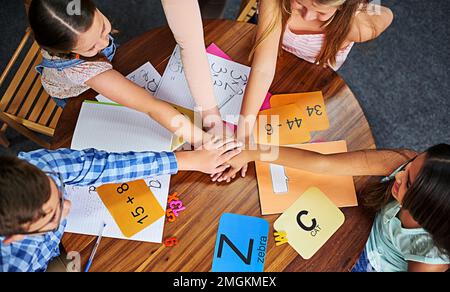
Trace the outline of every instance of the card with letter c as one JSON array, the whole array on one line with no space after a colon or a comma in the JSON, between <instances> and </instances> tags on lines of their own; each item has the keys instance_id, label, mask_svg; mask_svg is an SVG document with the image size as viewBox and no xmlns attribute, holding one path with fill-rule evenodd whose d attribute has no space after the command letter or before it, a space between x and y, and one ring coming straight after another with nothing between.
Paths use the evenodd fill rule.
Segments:
<instances>
[{"instance_id":1,"label":"card with letter c","mask_svg":"<svg viewBox=\"0 0 450 292\"><path fill-rule=\"evenodd\" d=\"M165 214L164 210L161 206L152 192L144 180L138 180L136 181L118 184L106 184L97 188L97 192L102 201L114 219L124 236L130 238L155 222Z\"/></svg>"},{"instance_id":2,"label":"card with letter c","mask_svg":"<svg viewBox=\"0 0 450 292\"><path fill-rule=\"evenodd\" d=\"M345 218L343 213L334 205L322 191L315 187L311 187L306 192L301 195L299 199L278 218L274 224L274 229L280 232L286 232L288 243L305 259L310 259L331 237L340 227L344 222Z\"/></svg>"},{"instance_id":3,"label":"card with letter c","mask_svg":"<svg viewBox=\"0 0 450 292\"><path fill-rule=\"evenodd\" d=\"M299 108L301 113L304 117L305 121L305 125L309 131L318 131L327 130L330 126L328 118L325 104L323 96L321 91L315 91L317 92L297 93L292 94L272 95L270 102L272 108L279 107L291 104L296 104Z\"/></svg>"}]
</instances>

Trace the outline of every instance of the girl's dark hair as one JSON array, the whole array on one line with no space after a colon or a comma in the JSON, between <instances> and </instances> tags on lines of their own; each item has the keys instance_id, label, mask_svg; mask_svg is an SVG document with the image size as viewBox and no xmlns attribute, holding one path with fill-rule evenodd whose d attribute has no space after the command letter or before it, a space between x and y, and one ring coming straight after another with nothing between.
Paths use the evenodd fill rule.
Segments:
<instances>
[{"instance_id":1,"label":"girl's dark hair","mask_svg":"<svg viewBox=\"0 0 450 292\"><path fill-rule=\"evenodd\" d=\"M71 1L63 0L33 0L30 6L28 14L30 26L33 32L36 42L44 49L50 53L62 57L70 57L72 50L75 48L78 34L86 32L93 24L95 13L97 9L94 3L90 0L80 0L80 11L74 10L75 14L71 12L69 5Z\"/></svg>"},{"instance_id":2,"label":"girl's dark hair","mask_svg":"<svg viewBox=\"0 0 450 292\"><path fill-rule=\"evenodd\" d=\"M450 214L450 145L446 144L440 144L430 148L425 151L426 159L424 164L414 182L405 194L402 204L404 209L409 211L414 220L425 230L430 234L433 239L436 246L448 256L450 253L450 222L449 218ZM362 192L365 201L365 205L379 210L392 200L391 190L394 182L372 184Z\"/></svg>"},{"instance_id":3,"label":"girl's dark hair","mask_svg":"<svg viewBox=\"0 0 450 292\"><path fill-rule=\"evenodd\" d=\"M43 206L50 198L50 185L49 180L46 174L36 167L27 162L15 157L0 157L0 236L6 236L24 232L23 227L24 224L32 223L44 215L43 210Z\"/></svg>"}]
</instances>

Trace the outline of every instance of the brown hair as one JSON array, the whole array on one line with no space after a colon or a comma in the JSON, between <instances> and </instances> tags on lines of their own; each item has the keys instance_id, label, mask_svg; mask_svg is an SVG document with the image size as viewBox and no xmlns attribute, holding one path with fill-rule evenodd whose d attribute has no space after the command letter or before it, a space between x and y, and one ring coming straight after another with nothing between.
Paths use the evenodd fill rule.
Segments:
<instances>
[{"instance_id":1,"label":"brown hair","mask_svg":"<svg viewBox=\"0 0 450 292\"><path fill-rule=\"evenodd\" d=\"M39 46L45 50L50 54L65 59L73 59L77 57L72 51L76 45L78 36L77 32L84 33L92 26L97 8L91 0L80 0L80 15L68 15L67 10L68 0L33 0L29 9L28 16L30 25L35 39ZM109 62L107 58L100 53L93 57L86 57L80 56L79 58L86 61L102 61Z\"/></svg>"},{"instance_id":2,"label":"brown hair","mask_svg":"<svg viewBox=\"0 0 450 292\"><path fill-rule=\"evenodd\" d=\"M336 62L336 56L341 49L347 36L350 32L354 17L358 9L365 8L368 2L367 0L313 0L316 2L323 5L338 7L336 12L324 25L325 40L320 52L316 58L316 63L322 65L330 64L334 65ZM271 23L256 42L250 57L252 57L256 48L260 45L269 34L275 29L276 25L281 19L283 31L284 33L288 21L292 12L291 9L290 0L273 0L278 2L277 11L274 11L274 16Z\"/></svg>"},{"instance_id":3,"label":"brown hair","mask_svg":"<svg viewBox=\"0 0 450 292\"><path fill-rule=\"evenodd\" d=\"M50 185L49 180L46 174L36 167L27 162L15 157L0 157L0 236L6 236L24 232L23 225L34 222L44 215L43 210L43 206L50 198Z\"/></svg>"},{"instance_id":4,"label":"brown hair","mask_svg":"<svg viewBox=\"0 0 450 292\"><path fill-rule=\"evenodd\" d=\"M414 220L425 230L430 234L433 239L435 244L444 253L449 254L450 250L450 222L449 218L450 210L450 145L446 144L440 144L430 148L425 152L426 158L425 162L417 177L405 195L402 204L404 209L409 211ZM394 181L380 183L378 177L378 183L372 183L362 190L361 195L364 199L364 205L379 210L393 200L391 191Z\"/></svg>"}]
</instances>

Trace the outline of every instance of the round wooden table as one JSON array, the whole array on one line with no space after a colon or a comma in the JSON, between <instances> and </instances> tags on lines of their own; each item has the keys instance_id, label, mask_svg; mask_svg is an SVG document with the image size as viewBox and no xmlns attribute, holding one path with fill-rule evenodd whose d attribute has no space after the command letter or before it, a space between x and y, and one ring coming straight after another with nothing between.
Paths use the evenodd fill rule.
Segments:
<instances>
[{"instance_id":1,"label":"round wooden table","mask_svg":"<svg viewBox=\"0 0 450 292\"><path fill-rule=\"evenodd\" d=\"M177 237L179 241L178 245L168 248L163 245L103 238L90 271L211 271L219 219L223 213L232 213L261 217L261 213L254 164L249 166L248 177L238 179L228 185L211 183L208 175L190 172L181 172L172 177L170 191L179 193L184 204L187 208L176 222L165 224L164 237ZM375 148L375 144L369 125L357 100L347 85L334 71L311 64L285 52L279 60L271 92L275 94L315 91L322 90L325 100L331 126L326 132L313 133L313 139L327 141L346 140L350 151ZM358 259L368 237L373 220L373 212L362 207L342 208L346 219L345 223L311 260L304 260L287 244L276 248L273 237L273 224L279 215L263 216L271 225L264 271L349 271ZM120 47L114 61L114 67L125 76L147 61L151 62L162 75L176 43L169 28L163 27L145 33ZM250 66L248 56L252 46L256 26L251 24L220 20L215 20L204 23L206 45L214 42L237 62ZM53 144L54 148L69 147L82 102L86 99L93 99L96 94L90 91L81 96L71 100L65 108L56 131ZM62 242L66 250L80 252L82 266L84 267L90 254L95 237L66 233ZM357 191L366 183L366 178L355 177Z\"/></svg>"}]
</instances>

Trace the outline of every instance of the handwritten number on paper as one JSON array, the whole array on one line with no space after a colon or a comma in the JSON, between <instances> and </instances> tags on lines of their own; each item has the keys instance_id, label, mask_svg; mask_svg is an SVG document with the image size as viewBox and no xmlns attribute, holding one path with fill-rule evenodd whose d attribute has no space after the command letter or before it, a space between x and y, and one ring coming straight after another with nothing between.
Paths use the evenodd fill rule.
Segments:
<instances>
[{"instance_id":1,"label":"handwritten number on paper","mask_svg":"<svg viewBox=\"0 0 450 292\"><path fill-rule=\"evenodd\" d=\"M217 63L212 63L211 68L211 69L214 73L219 74L224 73L225 75L228 71L228 69L226 68L221 67L219 70L217 70L214 68L216 64Z\"/></svg>"},{"instance_id":2,"label":"handwritten number on paper","mask_svg":"<svg viewBox=\"0 0 450 292\"><path fill-rule=\"evenodd\" d=\"M243 80L241 81L246 82L248 81L248 77L245 75L239 75L239 77L235 76L234 75L234 71L233 69L230 73L230 75L233 79L238 80Z\"/></svg>"}]
</instances>

